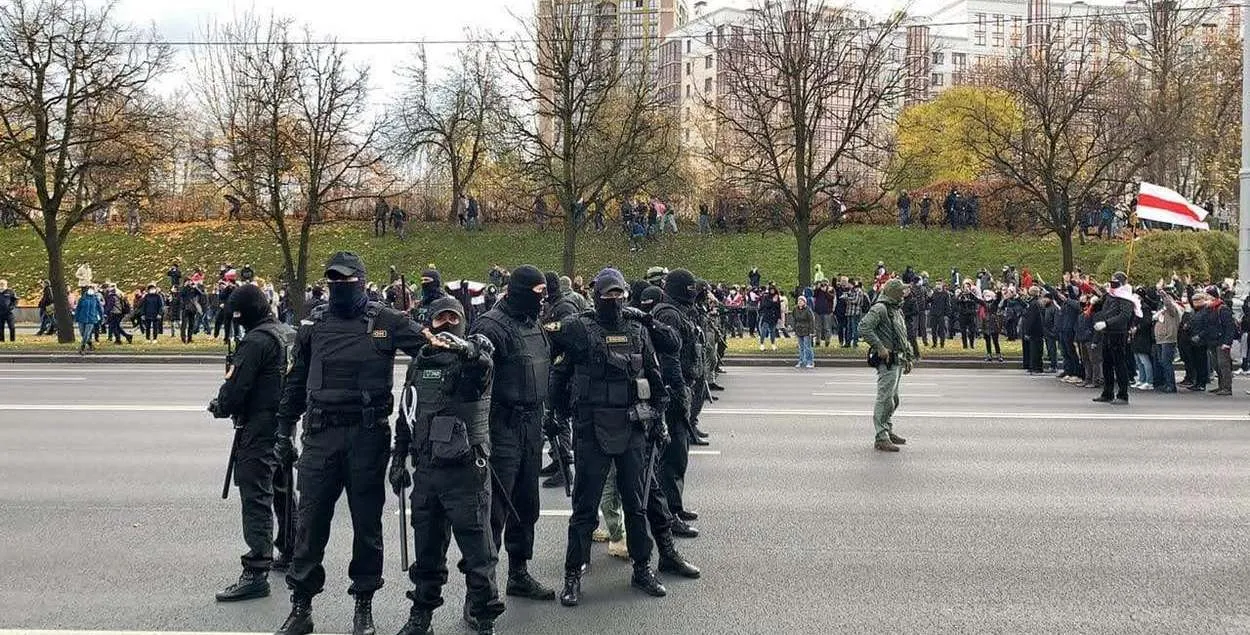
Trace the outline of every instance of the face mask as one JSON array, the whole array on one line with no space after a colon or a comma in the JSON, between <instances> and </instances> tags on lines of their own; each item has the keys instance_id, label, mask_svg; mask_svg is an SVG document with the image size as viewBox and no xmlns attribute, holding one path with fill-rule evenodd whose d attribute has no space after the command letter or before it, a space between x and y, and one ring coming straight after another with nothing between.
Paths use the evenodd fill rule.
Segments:
<instances>
[{"instance_id":1,"label":"face mask","mask_svg":"<svg viewBox=\"0 0 1250 635\"><path fill-rule=\"evenodd\" d=\"M625 298L607 298L597 297L595 300L595 309L598 320L603 323L612 324L618 322L621 318L625 302Z\"/></svg>"},{"instance_id":2,"label":"face mask","mask_svg":"<svg viewBox=\"0 0 1250 635\"><path fill-rule=\"evenodd\" d=\"M329 302L330 310L340 316L348 317L358 314L364 307L367 301L365 294L365 286L363 280L354 282L330 282L329 287Z\"/></svg>"},{"instance_id":3,"label":"face mask","mask_svg":"<svg viewBox=\"0 0 1250 635\"><path fill-rule=\"evenodd\" d=\"M431 325L431 331L436 334L446 332L461 338L465 337L465 326L463 320L456 318L454 325L451 320L445 321L440 324L435 320Z\"/></svg>"},{"instance_id":4,"label":"face mask","mask_svg":"<svg viewBox=\"0 0 1250 635\"><path fill-rule=\"evenodd\" d=\"M536 293L530 289L509 289L508 295L509 303L524 315L535 318L539 315L541 308L541 304L545 293Z\"/></svg>"}]
</instances>

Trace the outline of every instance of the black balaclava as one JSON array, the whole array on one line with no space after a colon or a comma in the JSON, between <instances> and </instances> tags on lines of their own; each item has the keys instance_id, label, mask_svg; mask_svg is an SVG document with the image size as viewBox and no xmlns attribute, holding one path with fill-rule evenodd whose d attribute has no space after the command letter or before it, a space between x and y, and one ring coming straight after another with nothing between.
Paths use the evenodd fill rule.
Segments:
<instances>
[{"instance_id":1,"label":"black balaclava","mask_svg":"<svg viewBox=\"0 0 1250 635\"><path fill-rule=\"evenodd\" d=\"M421 275L423 279L421 286L421 301L423 305L429 304L442 294L443 296L442 287L441 274L435 269L431 268L423 271ZM423 278L431 278L430 282L425 282Z\"/></svg>"},{"instance_id":2,"label":"black balaclava","mask_svg":"<svg viewBox=\"0 0 1250 635\"><path fill-rule=\"evenodd\" d=\"M329 307L332 312L342 317L352 317L361 314L364 310L368 300L365 290L366 284L364 280L359 280L352 282L330 280L328 284L329 292Z\"/></svg>"},{"instance_id":3,"label":"black balaclava","mask_svg":"<svg viewBox=\"0 0 1250 635\"><path fill-rule=\"evenodd\" d=\"M594 292L594 305L597 319L601 324L610 325L619 323L622 317L623 310L626 305L626 298L607 299L602 296L612 290L619 290L628 293L628 286L623 276L618 270L611 268L605 268L597 274L592 285Z\"/></svg>"},{"instance_id":4,"label":"black balaclava","mask_svg":"<svg viewBox=\"0 0 1250 635\"><path fill-rule=\"evenodd\" d=\"M656 304L663 302L664 296L663 292L658 286L649 285L646 289L642 291L639 303L639 308L644 311L650 313Z\"/></svg>"},{"instance_id":5,"label":"black balaclava","mask_svg":"<svg viewBox=\"0 0 1250 635\"><path fill-rule=\"evenodd\" d=\"M509 306L523 315L536 319L540 313L543 296L535 293L533 287L547 283L544 275L536 268L530 265L524 265L515 269L512 273L507 286L507 294L505 299Z\"/></svg>"},{"instance_id":6,"label":"black balaclava","mask_svg":"<svg viewBox=\"0 0 1250 635\"><path fill-rule=\"evenodd\" d=\"M561 293L559 282L559 277L557 273L553 271L547 271L544 275L547 287L546 290L546 296L549 301L554 302L560 297Z\"/></svg>"},{"instance_id":7,"label":"black balaclava","mask_svg":"<svg viewBox=\"0 0 1250 635\"><path fill-rule=\"evenodd\" d=\"M236 321L246 329L250 330L262 323L273 320L268 299L260 288L255 285L243 285L231 294L229 301L231 313Z\"/></svg>"},{"instance_id":8,"label":"black balaclava","mask_svg":"<svg viewBox=\"0 0 1250 635\"><path fill-rule=\"evenodd\" d=\"M664 290L666 295L675 302L688 305L694 302L696 291L696 282L692 273L684 268L679 268L670 272L666 278Z\"/></svg>"},{"instance_id":9,"label":"black balaclava","mask_svg":"<svg viewBox=\"0 0 1250 635\"><path fill-rule=\"evenodd\" d=\"M453 297L445 295L434 300L428 307L428 313L430 317L431 331L435 333L447 332L461 338L465 337L466 321L462 304ZM434 320L439 314L446 312L453 312L459 316L459 323L454 326L447 324L435 327Z\"/></svg>"},{"instance_id":10,"label":"black balaclava","mask_svg":"<svg viewBox=\"0 0 1250 635\"><path fill-rule=\"evenodd\" d=\"M648 288L654 287L654 285L646 280L636 280L631 283L630 290L629 306L641 309L641 301L643 297L643 292Z\"/></svg>"}]
</instances>

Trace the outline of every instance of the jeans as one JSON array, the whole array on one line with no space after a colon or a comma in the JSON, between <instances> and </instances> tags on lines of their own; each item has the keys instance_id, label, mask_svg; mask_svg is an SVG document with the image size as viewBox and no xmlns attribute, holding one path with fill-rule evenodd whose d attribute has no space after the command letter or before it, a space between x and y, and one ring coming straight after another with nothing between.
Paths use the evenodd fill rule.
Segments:
<instances>
[{"instance_id":1,"label":"jeans","mask_svg":"<svg viewBox=\"0 0 1250 635\"><path fill-rule=\"evenodd\" d=\"M1063 366L1064 374L1068 376L1081 376L1080 360L1076 348L1074 340L1074 332L1070 331L1061 331L1059 338L1060 347L1063 353Z\"/></svg>"},{"instance_id":2,"label":"jeans","mask_svg":"<svg viewBox=\"0 0 1250 635\"><path fill-rule=\"evenodd\" d=\"M835 328L832 313L816 313L816 331L812 336L814 340L827 346L829 345L829 339L832 335Z\"/></svg>"},{"instance_id":3,"label":"jeans","mask_svg":"<svg viewBox=\"0 0 1250 635\"><path fill-rule=\"evenodd\" d=\"M1155 344L1154 373L1155 378L1161 381L1162 389L1167 392L1174 392L1176 388L1175 368L1173 364L1176 346L1174 343Z\"/></svg>"},{"instance_id":4,"label":"jeans","mask_svg":"<svg viewBox=\"0 0 1250 635\"><path fill-rule=\"evenodd\" d=\"M92 339L96 325L92 323L79 323L78 325L80 336L80 341L82 348L92 344Z\"/></svg>"},{"instance_id":5,"label":"jeans","mask_svg":"<svg viewBox=\"0 0 1250 635\"><path fill-rule=\"evenodd\" d=\"M771 343L775 344L777 337L776 329L774 323L767 320L761 320L759 324L759 342L762 346L767 338Z\"/></svg>"},{"instance_id":6,"label":"jeans","mask_svg":"<svg viewBox=\"0 0 1250 635\"><path fill-rule=\"evenodd\" d=\"M848 316L848 331L847 335L848 341L851 347L857 347L860 339L859 327L862 315Z\"/></svg>"},{"instance_id":7,"label":"jeans","mask_svg":"<svg viewBox=\"0 0 1250 635\"><path fill-rule=\"evenodd\" d=\"M814 365L814 354L812 342L813 336L798 336L798 348L799 352L798 365L805 366Z\"/></svg>"},{"instance_id":8,"label":"jeans","mask_svg":"<svg viewBox=\"0 0 1250 635\"><path fill-rule=\"evenodd\" d=\"M1137 377L1137 383L1141 385L1153 385L1153 370L1155 365L1150 355L1142 353L1135 353L1134 356L1136 361Z\"/></svg>"}]
</instances>

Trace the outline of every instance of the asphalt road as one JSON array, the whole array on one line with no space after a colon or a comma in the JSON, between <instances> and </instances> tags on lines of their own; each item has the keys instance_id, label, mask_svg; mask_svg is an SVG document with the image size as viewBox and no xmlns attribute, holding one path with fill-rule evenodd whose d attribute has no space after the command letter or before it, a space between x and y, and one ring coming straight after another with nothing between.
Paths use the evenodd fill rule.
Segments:
<instances>
[{"instance_id":1,"label":"asphalt road","mask_svg":"<svg viewBox=\"0 0 1250 635\"><path fill-rule=\"evenodd\" d=\"M722 400L705 410L704 427L713 435L711 453L693 456L687 498L701 514L702 537L678 545L706 574L698 581L668 580L669 597L649 599L628 588L628 567L596 547L581 608L509 600L498 629L511 633L1186 633L1250 633L1250 398L1145 394L1125 408L1091 403L1092 392L1012 371L918 370L906 378L895 430L910 440L897 456L873 452L870 415L874 377L868 369L815 370L730 368ZM288 612L286 593L243 604L217 605L213 593L238 575L238 498L218 499L231 429L200 411L215 389L220 370L208 366L39 365L0 366L0 634L43 629L162 631L271 632ZM351 603L346 594L350 530L342 503L327 557L328 589L315 603L318 632L349 632ZM546 490L532 572L552 586L559 585L569 507L560 490ZM406 580L399 570L394 497L386 515L388 579L374 606L380 633L394 633L407 616ZM464 582L453 570L435 632L465 633L459 622Z\"/></svg>"}]
</instances>

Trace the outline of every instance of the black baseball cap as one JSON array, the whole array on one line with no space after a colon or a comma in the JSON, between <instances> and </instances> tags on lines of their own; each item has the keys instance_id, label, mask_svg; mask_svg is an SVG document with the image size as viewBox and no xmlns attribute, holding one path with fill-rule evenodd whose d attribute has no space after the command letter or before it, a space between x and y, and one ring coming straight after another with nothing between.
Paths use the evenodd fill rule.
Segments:
<instances>
[{"instance_id":1,"label":"black baseball cap","mask_svg":"<svg viewBox=\"0 0 1250 635\"><path fill-rule=\"evenodd\" d=\"M342 251L333 254L326 265L325 274L327 278L331 277L331 272L342 277L357 277L362 278L366 275L366 270L363 262L358 255L352 252Z\"/></svg>"}]
</instances>

